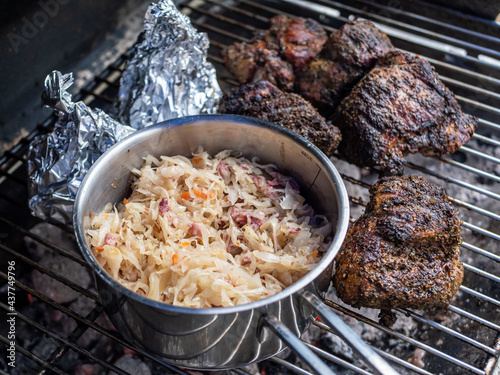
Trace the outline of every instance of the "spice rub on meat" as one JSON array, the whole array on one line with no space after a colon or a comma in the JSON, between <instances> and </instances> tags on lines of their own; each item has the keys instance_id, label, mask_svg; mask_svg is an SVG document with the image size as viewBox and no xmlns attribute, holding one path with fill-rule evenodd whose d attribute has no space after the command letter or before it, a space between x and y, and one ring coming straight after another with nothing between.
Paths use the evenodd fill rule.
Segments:
<instances>
[{"instance_id":1,"label":"spice rub on meat","mask_svg":"<svg viewBox=\"0 0 500 375\"><path fill-rule=\"evenodd\" d=\"M293 91L295 76L294 71L302 68L311 62L321 50L327 39L326 33L318 22L313 20L299 17L292 19L282 15L277 15L270 20L270 26L268 30L256 33L251 42L235 43L222 51L227 69L242 83L255 82L261 80L266 80L284 90Z\"/></svg>"},{"instance_id":2,"label":"spice rub on meat","mask_svg":"<svg viewBox=\"0 0 500 375\"><path fill-rule=\"evenodd\" d=\"M370 21L362 20L355 20L344 25L330 35L321 52L319 57L298 73L296 80L296 88L298 93L308 100L326 116L330 115L343 97L347 95L352 87L372 68L379 57L383 56L394 49L389 37L373 25Z\"/></svg>"},{"instance_id":3,"label":"spice rub on meat","mask_svg":"<svg viewBox=\"0 0 500 375\"><path fill-rule=\"evenodd\" d=\"M380 58L375 68L364 76L337 108L332 118L334 124L340 128L345 139L338 149L349 161L360 166L378 166L385 174L402 174L404 166L404 155L419 152L427 156L453 153L470 139L477 126L477 118L463 113L453 93L440 81L436 72L429 62L417 56L412 56L404 52L394 51Z\"/></svg>"},{"instance_id":4,"label":"spice rub on meat","mask_svg":"<svg viewBox=\"0 0 500 375\"><path fill-rule=\"evenodd\" d=\"M265 41L260 40L253 43L236 43L230 46L223 52L225 64L229 72L231 72L240 83L247 83L260 80L266 80L283 89L289 91L293 89L295 78L292 65L281 58L277 50L269 47Z\"/></svg>"},{"instance_id":5,"label":"spice rub on meat","mask_svg":"<svg viewBox=\"0 0 500 375\"><path fill-rule=\"evenodd\" d=\"M388 310L398 308L415 308L419 309L446 308L459 288L463 278L463 265L459 258L461 241L460 222L457 211L446 196L443 188L429 183L419 176L398 177L394 176L381 179L370 188L370 199L365 212L352 226L336 259L336 270L333 281L339 297L346 303L354 307L367 307Z\"/></svg>"},{"instance_id":6,"label":"spice rub on meat","mask_svg":"<svg viewBox=\"0 0 500 375\"><path fill-rule=\"evenodd\" d=\"M281 91L277 87L266 81L259 82L243 85L235 89L228 95L224 96L219 107L219 112L256 117L265 120L279 124L303 136L313 143L328 156L332 155L340 142L341 138L340 132L335 126L326 123L325 119L314 109L310 103L298 95Z\"/></svg>"},{"instance_id":7,"label":"spice rub on meat","mask_svg":"<svg viewBox=\"0 0 500 375\"><path fill-rule=\"evenodd\" d=\"M282 15L274 16L270 21L270 28L265 35L265 40L269 43L276 44L283 57L295 67L300 69L312 61L321 50L327 39L326 33L320 24L312 19L299 17L292 19Z\"/></svg>"}]
</instances>

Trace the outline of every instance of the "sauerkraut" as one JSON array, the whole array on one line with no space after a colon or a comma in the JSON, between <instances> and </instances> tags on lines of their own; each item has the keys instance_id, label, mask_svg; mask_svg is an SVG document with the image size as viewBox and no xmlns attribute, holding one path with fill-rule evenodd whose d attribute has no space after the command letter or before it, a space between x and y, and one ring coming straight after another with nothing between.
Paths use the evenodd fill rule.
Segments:
<instances>
[{"instance_id":1,"label":"sauerkraut","mask_svg":"<svg viewBox=\"0 0 500 375\"><path fill-rule=\"evenodd\" d=\"M260 165L257 158L248 160L227 150L212 157L199 148L190 159L182 156L156 158L148 155L141 170L134 169L135 179L131 196L116 204L109 203L100 214L91 214L91 228L87 232L94 255L100 264L118 282L135 292L157 301L179 306L199 308L241 305L276 294L302 277L314 267L329 246L332 226L324 216L316 214L300 194L298 185L291 177L283 176L273 164Z\"/></svg>"}]
</instances>

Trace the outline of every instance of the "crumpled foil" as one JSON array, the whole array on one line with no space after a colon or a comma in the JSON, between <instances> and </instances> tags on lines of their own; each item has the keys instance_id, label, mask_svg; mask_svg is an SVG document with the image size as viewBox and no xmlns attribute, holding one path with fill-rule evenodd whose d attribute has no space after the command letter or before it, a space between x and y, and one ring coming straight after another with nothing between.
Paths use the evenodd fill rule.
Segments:
<instances>
[{"instance_id":1,"label":"crumpled foil","mask_svg":"<svg viewBox=\"0 0 500 375\"><path fill-rule=\"evenodd\" d=\"M207 113L216 113L217 105L222 93L218 84L214 67L206 59L209 42L207 35L199 32L192 26L189 18L178 10L171 0L162 0L150 5L145 15L143 39L135 48L134 54L121 78L119 94L119 119L124 123L138 129L172 118Z\"/></svg>"},{"instance_id":2,"label":"crumpled foil","mask_svg":"<svg viewBox=\"0 0 500 375\"><path fill-rule=\"evenodd\" d=\"M29 196L30 194L29 206L33 215L45 220L50 219L67 224L71 224L74 200L80 184L88 170L98 158L102 154L113 145L136 130L130 127L123 125L110 117L100 109L91 109L82 102L73 103L67 90L73 83L72 74L63 74L54 70L45 80L45 86L42 96L42 104L54 109L58 118L53 131L49 134L36 137L31 143L28 154Z\"/></svg>"}]
</instances>

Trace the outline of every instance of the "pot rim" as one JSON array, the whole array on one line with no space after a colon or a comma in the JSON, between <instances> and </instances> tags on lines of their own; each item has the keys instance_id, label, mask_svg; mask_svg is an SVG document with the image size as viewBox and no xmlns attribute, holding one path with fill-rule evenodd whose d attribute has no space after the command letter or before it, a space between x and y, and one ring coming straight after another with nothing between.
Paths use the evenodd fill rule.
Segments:
<instances>
[{"instance_id":1,"label":"pot rim","mask_svg":"<svg viewBox=\"0 0 500 375\"><path fill-rule=\"evenodd\" d=\"M327 156L308 140L294 132L282 126L263 120L251 117L234 115L218 114L214 115L199 115L182 117L161 122L133 133L108 149L92 166L81 183L75 199L73 218L73 225L75 234L81 253L94 272L110 287L122 295L153 308L173 313L196 315L230 314L260 308L283 299L296 293L316 279L333 261L341 246L347 231L349 219L349 208L347 191L339 173ZM85 240L85 235L82 223L85 214L78 208L82 205L82 197L87 187L88 182L100 167L106 164L107 160L118 156L139 138L147 137L147 133L155 133L158 128L169 128L179 126L188 123L210 121L232 121L252 126L266 128L285 135L313 154L323 165L337 187L339 198L337 226L333 240L327 251L319 263L309 272L294 284L271 296L250 303L227 307L199 308L176 306L153 300L138 294L122 285L111 277L99 264Z\"/></svg>"}]
</instances>

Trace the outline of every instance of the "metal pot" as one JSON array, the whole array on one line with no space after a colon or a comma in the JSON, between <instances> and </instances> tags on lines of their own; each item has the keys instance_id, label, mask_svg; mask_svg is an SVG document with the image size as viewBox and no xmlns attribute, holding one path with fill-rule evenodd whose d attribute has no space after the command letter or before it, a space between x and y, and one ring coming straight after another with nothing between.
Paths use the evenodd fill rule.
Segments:
<instances>
[{"instance_id":1,"label":"metal pot","mask_svg":"<svg viewBox=\"0 0 500 375\"><path fill-rule=\"evenodd\" d=\"M129 340L169 363L188 368L209 370L232 368L256 362L277 354L289 344L317 373L331 373L327 366L315 356L298 338L308 326L313 309L374 366L379 373L388 374L393 370L324 305L317 296L323 295L329 286L332 272L332 263L344 239L348 227L349 213L348 197L342 179L329 159L310 142L283 127L253 118L223 115L189 117L172 120L138 131L108 150L92 167L80 186L74 208L74 226L76 237L83 255L94 271L99 294L109 317L119 332ZM333 224L334 231L331 246L317 266L300 280L276 295L248 304L231 307L195 309L174 306L154 301L130 291L116 281L98 264L89 247L86 232L90 225L89 213L101 211L108 202L120 202L128 193L132 168L141 168L145 155L189 155L200 145L212 155L226 149L240 151L246 157L258 156L261 163L275 163L281 172L294 177L301 186L301 192L316 211L326 215Z\"/></svg>"}]
</instances>

